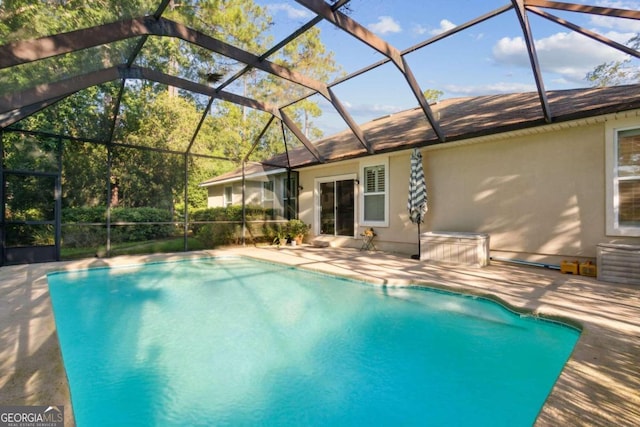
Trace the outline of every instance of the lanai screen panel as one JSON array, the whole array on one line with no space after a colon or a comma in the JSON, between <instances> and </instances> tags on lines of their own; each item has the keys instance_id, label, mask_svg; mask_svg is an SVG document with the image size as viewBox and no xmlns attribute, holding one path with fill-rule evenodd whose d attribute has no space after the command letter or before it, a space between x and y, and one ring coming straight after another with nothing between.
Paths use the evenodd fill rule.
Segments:
<instances>
[{"instance_id":1,"label":"lanai screen panel","mask_svg":"<svg viewBox=\"0 0 640 427\"><path fill-rule=\"evenodd\" d=\"M92 72L121 64L126 60L133 50L138 38L134 38L82 50L23 64L9 68L0 69L0 93L6 93L10 91L19 91L67 79L79 77Z\"/></svg>"},{"instance_id":2,"label":"lanai screen panel","mask_svg":"<svg viewBox=\"0 0 640 427\"><path fill-rule=\"evenodd\" d=\"M24 7L19 8L19 13L2 13L0 29L0 44L22 40L32 39L91 27L139 16L152 15L160 3L159 0L98 1L73 1L41 1L25 2ZM47 25L42 25L43 20L47 21ZM0 12L4 12L1 3Z\"/></svg>"},{"instance_id":3,"label":"lanai screen panel","mask_svg":"<svg viewBox=\"0 0 640 427\"><path fill-rule=\"evenodd\" d=\"M114 138L115 142L131 145L169 151L177 153L184 153L189 145L192 136L195 132L203 110L197 104L193 98L189 98L179 95L179 89L172 86L141 80L132 79L127 81L121 101Z\"/></svg>"},{"instance_id":4,"label":"lanai screen panel","mask_svg":"<svg viewBox=\"0 0 640 427\"><path fill-rule=\"evenodd\" d=\"M12 128L29 130L34 129L43 132L105 143L109 141L110 130L114 119L115 103L119 93L119 81L114 81L80 90L56 102L52 105L13 125Z\"/></svg>"}]
</instances>

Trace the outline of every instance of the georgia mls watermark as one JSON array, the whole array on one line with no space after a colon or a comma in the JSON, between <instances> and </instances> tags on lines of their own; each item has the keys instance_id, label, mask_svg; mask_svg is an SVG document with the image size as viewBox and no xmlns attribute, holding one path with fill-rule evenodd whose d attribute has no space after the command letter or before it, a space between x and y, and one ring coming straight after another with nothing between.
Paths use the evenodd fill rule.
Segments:
<instances>
[{"instance_id":1,"label":"georgia mls watermark","mask_svg":"<svg viewBox=\"0 0 640 427\"><path fill-rule=\"evenodd\" d=\"M56 406L0 406L0 427L64 427L64 405L58 405Z\"/></svg>"}]
</instances>

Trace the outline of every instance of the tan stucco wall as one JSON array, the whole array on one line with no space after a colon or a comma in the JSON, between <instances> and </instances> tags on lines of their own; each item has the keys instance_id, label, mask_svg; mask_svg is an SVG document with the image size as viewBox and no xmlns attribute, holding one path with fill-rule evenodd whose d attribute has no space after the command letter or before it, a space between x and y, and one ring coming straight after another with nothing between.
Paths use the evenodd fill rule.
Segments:
<instances>
[{"instance_id":1,"label":"tan stucco wall","mask_svg":"<svg viewBox=\"0 0 640 427\"><path fill-rule=\"evenodd\" d=\"M506 140L425 152L425 165L433 208L428 224L433 230L474 231L491 234L491 249L511 252L524 259L554 262L548 256L575 257L596 257L596 243L603 241L605 227L604 128L601 124L531 136L517 137Z\"/></svg>"},{"instance_id":2,"label":"tan stucco wall","mask_svg":"<svg viewBox=\"0 0 640 427\"><path fill-rule=\"evenodd\" d=\"M422 148L429 198L429 211L421 231L461 231L489 233L493 256L556 264L563 259L587 259L596 257L596 244L603 242L620 242L640 244L640 238L620 238L605 235L606 224L605 131L617 120L609 116L607 126L604 121L576 125L538 133L467 144ZM389 228L376 227L378 247L382 249L411 253L417 248L417 227L410 223L406 212L410 151L389 154L390 207ZM360 164L358 160L299 170L304 190L300 196L301 220L313 223L314 180L319 177L355 173L360 178ZM359 246L359 240L341 238L334 241L336 246ZM620 120L621 125L640 124L640 119Z\"/></svg>"},{"instance_id":3,"label":"tan stucco wall","mask_svg":"<svg viewBox=\"0 0 640 427\"><path fill-rule=\"evenodd\" d=\"M417 246L417 227L410 223L406 209L408 193L409 171L409 151L389 154L372 156L362 160L368 163L375 163L374 159L379 159L382 163L385 158L389 158L389 181L392 189L389 193L389 227L374 227L377 236L375 241L381 243L380 248L385 250L411 253ZM361 160L353 160L300 170L300 182L304 189L300 196L300 219L309 224L313 225L312 230L317 230L313 208L315 202L314 193L317 179L354 174L357 179L361 179ZM368 226L359 223L360 214L359 187L356 191L356 238L337 237L323 240L329 240L332 246L361 247L361 241L359 236Z\"/></svg>"}]
</instances>

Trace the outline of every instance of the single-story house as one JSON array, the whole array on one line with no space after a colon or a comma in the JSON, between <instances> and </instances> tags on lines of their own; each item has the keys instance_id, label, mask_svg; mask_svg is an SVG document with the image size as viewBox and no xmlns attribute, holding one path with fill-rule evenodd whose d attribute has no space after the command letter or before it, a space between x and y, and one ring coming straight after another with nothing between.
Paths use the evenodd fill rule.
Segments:
<instances>
[{"instance_id":1,"label":"single-story house","mask_svg":"<svg viewBox=\"0 0 640 427\"><path fill-rule=\"evenodd\" d=\"M410 254L417 251L417 226L410 222L407 210L410 156L414 147L422 153L428 193L428 212L420 231L474 232L489 235L491 256L500 259L558 265L564 260L595 261L599 244L640 245L640 85L550 91L546 93L551 118L545 121L538 92L449 99L430 105L446 140L439 139L420 107L374 120L361 126L370 148L366 147L350 130L322 139L314 144L321 159L302 146L288 151L288 155L275 156L264 163L272 166L248 164L245 171L246 202L286 206L285 196L294 197L298 218L311 225L310 241L323 240L333 246L361 247L363 230L372 226L376 234L375 246L379 249ZM209 206L241 203L242 173L240 169L200 184L209 190Z\"/></svg>"}]
</instances>

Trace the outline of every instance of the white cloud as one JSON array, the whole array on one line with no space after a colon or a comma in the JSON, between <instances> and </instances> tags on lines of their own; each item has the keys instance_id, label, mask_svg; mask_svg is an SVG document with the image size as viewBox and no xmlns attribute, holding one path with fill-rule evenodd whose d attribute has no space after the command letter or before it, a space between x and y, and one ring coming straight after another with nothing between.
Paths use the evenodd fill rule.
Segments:
<instances>
[{"instance_id":1,"label":"white cloud","mask_svg":"<svg viewBox=\"0 0 640 427\"><path fill-rule=\"evenodd\" d=\"M401 32L402 30L401 26L396 20L389 16L379 16L377 22L372 24L367 25L367 28L373 32L378 34L397 33Z\"/></svg>"},{"instance_id":2,"label":"white cloud","mask_svg":"<svg viewBox=\"0 0 640 427\"><path fill-rule=\"evenodd\" d=\"M293 19L300 19L311 18L314 16L311 12L306 9L293 7L292 5L284 3L275 3L266 6L273 15L279 12L282 12L286 14L288 18Z\"/></svg>"},{"instance_id":3,"label":"white cloud","mask_svg":"<svg viewBox=\"0 0 640 427\"><path fill-rule=\"evenodd\" d=\"M439 24L440 24L439 28L433 29L428 32L432 35L437 35L452 29L456 27L456 25L450 21L446 19L442 19Z\"/></svg>"},{"instance_id":4,"label":"white cloud","mask_svg":"<svg viewBox=\"0 0 640 427\"><path fill-rule=\"evenodd\" d=\"M584 83L585 74L592 70L598 65L609 61L624 60L627 55L612 48L576 33L567 33L561 32L534 42L542 71L555 73L570 81ZM507 65L531 68L523 37L508 38L504 36L493 48L493 59L500 65ZM632 37L632 33L621 33L611 32L605 35L611 39L618 41L625 41Z\"/></svg>"},{"instance_id":5,"label":"white cloud","mask_svg":"<svg viewBox=\"0 0 640 427\"><path fill-rule=\"evenodd\" d=\"M414 24L412 28L412 33L416 35L422 35L428 32L428 29L425 27L419 24Z\"/></svg>"}]
</instances>

